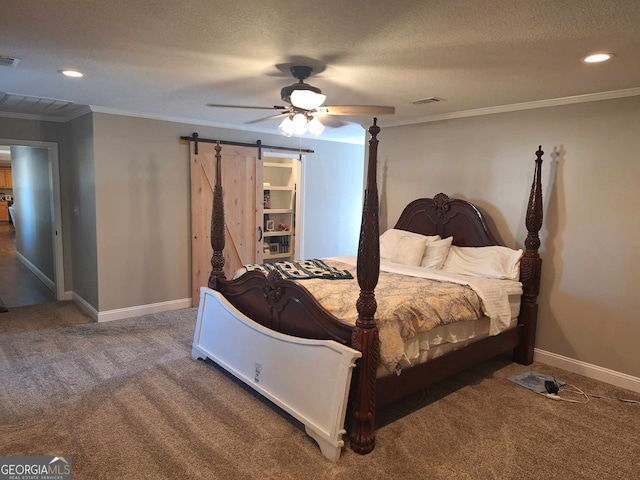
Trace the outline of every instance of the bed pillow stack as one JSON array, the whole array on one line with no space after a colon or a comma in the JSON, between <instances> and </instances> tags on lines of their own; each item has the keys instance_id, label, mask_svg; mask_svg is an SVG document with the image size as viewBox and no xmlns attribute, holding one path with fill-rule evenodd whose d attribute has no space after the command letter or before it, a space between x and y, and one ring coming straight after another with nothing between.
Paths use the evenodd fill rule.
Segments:
<instances>
[{"instance_id":1,"label":"bed pillow stack","mask_svg":"<svg viewBox=\"0 0 640 480\"><path fill-rule=\"evenodd\" d=\"M471 247L465 247L451 246L442 270L450 273L468 275L487 278L517 280L519 279L520 269L520 261L523 255L523 251L501 246Z\"/></svg>"},{"instance_id":2,"label":"bed pillow stack","mask_svg":"<svg viewBox=\"0 0 640 480\"><path fill-rule=\"evenodd\" d=\"M411 235L404 235L399 240L395 249L390 258L393 262L400 263L406 265L418 265L422 259L425 249L427 240L423 236Z\"/></svg>"},{"instance_id":3,"label":"bed pillow stack","mask_svg":"<svg viewBox=\"0 0 640 480\"><path fill-rule=\"evenodd\" d=\"M436 269L441 269L447 258L453 239L452 236L442 239L437 235L437 239L432 241L427 244L424 255L420 264L422 267Z\"/></svg>"},{"instance_id":4,"label":"bed pillow stack","mask_svg":"<svg viewBox=\"0 0 640 480\"><path fill-rule=\"evenodd\" d=\"M442 240L439 235L429 236L422 235L402 230L394 229L389 229L380 236L380 257L398 263L409 265L422 266L430 268L441 268L447 256L447 252L451 242L452 238Z\"/></svg>"},{"instance_id":5,"label":"bed pillow stack","mask_svg":"<svg viewBox=\"0 0 640 480\"><path fill-rule=\"evenodd\" d=\"M453 237L442 238L438 235L428 236L397 229L389 229L380 236L380 257L400 264L417 266L444 271L449 273L496 279L518 280L520 272L519 267L523 253L521 249L516 250L502 246L470 247L461 247L452 245Z\"/></svg>"}]
</instances>

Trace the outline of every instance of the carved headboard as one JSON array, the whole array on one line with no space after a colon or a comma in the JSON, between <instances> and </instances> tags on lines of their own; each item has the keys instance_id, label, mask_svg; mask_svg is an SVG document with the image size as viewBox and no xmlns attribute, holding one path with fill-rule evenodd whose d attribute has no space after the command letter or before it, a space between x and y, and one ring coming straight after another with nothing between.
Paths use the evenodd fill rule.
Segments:
<instances>
[{"instance_id":1,"label":"carved headboard","mask_svg":"<svg viewBox=\"0 0 640 480\"><path fill-rule=\"evenodd\" d=\"M407 205L396 223L395 228L405 230L424 235L439 235L443 238L453 236L453 244L459 246L479 247L483 246L500 245L488 229L481 213L472 203L463 200L450 198L445 193L439 193L433 199L427 198L417 199Z\"/></svg>"}]
</instances>

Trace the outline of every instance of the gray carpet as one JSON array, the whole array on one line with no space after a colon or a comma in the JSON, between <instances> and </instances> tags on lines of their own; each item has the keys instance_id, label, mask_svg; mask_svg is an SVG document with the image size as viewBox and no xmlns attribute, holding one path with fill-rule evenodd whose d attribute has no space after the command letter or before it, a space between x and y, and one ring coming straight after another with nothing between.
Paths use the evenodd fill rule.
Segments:
<instances>
[{"instance_id":1,"label":"gray carpet","mask_svg":"<svg viewBox=\"0 0 640 480\"><path fill-rule=\"evenodd\" d=\"M293 419L256 395L215 366L189 358L196 312L195 308L118 321L0 334L0 455L72 455L74 479L143 479L150 478L263 479L536 479L550 476L568 479L634 479L640 477L640 406L601 400L578 406L547 400L506 380L509 376L531 370L552 374L589 392L639 399L639 395L538 363L526 368L498 358L454 377L379 412L377 447L371 455L361 456L346 448L337 464L329 462Z\"/></svg>"},{"instance_id":2,"label":"gray carpet","mask_svg":"<svg viewBox=\"0 0 640 480\"><path fill-rule=\"evenodd\" d=\"M90 317L83 312L71 301L59 301L33 305L12 307L6 315L0 316L0 334L11 332L23 332L41 329L49 329L95 322Z\"/></svg>"}]
</instances>

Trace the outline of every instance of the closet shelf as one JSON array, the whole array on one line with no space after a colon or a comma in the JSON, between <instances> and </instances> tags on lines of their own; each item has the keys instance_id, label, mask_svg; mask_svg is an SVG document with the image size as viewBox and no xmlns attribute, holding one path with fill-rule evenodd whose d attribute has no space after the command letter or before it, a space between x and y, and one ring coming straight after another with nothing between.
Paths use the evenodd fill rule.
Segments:
<instances>
[{"instance_id":1,"label":"closet shelf","mask_svg":"<svg viewBox=\"0 0 640 480\"><path fill-rule=\"evenodd\" d=\"M285 168L292 169L294 165L290 164L280 163L269 162L265 162L262 164L266 167Z\"/></svg>"},{"instance_id":2,"label":"closet shelf","mask_svg":"<svg viewBox=\"0 0 640 480\"><path fill-rule=\"evenodd\" d=\"M277 208L273 209L265 209L263 210L264 214L275 214L284 213L284 214L288 213L292 213L293 210L292 209L288 209Z\"/></svg>"},{"instance_id":3,"label":"closet shelf","mask_svg":"<svg viewBox=\"0 0 640 480\"><path fill-rule=\"evenodd\" d=\"M265 190L278 191L291 191L295 190L291 187L287 186L271 186L268 188L263 189Z\"/></svg>"},{"instance_id":4,"label":"closet shelf","mask_svg":"<svg viewBox=\"0 0 640 480\"><path fill-rule=\"evenodd\" d=\"M291 257L291 253L279 253L277 254L264 254L264 260L277 259L289 258Z\"/></svg>"}]
</instances>

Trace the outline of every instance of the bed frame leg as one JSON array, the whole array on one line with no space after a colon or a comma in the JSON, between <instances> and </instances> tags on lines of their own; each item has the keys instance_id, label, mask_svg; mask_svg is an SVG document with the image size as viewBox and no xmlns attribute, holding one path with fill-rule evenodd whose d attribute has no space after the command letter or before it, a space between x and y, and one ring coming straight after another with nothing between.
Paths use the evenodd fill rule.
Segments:
<instances>
[{"instance_id":1,"label":"bed frame leg","mask_svg":"<svg viewBox=\"0 0 640 480\"><path fill-rule=\"evenodd\" d=\"M350 448L360 454L369 454L375 447L375 443L376 375L380 350L377 326L372 328L358 328L354 331L352 347L363 353L355 373L356 377L354 383L357 389L357 396L352 417L353 422L350 437Z\"/></svg>"},{"instance_id":2,"label":"bed frame leg","mask_svg":"<svg viewBox=\"0 0 640 480\"><path fill-rule=\"evenodd\" d=\"M513 361L523 365L529 365L533 362L536 330L536 324L538 308L537 302L532 304L525 304L521 305L519 321L522 331L521 342L518 347L515 348L513 354Z\"/></svg>"}]
</instances>

